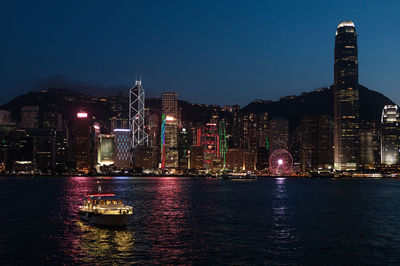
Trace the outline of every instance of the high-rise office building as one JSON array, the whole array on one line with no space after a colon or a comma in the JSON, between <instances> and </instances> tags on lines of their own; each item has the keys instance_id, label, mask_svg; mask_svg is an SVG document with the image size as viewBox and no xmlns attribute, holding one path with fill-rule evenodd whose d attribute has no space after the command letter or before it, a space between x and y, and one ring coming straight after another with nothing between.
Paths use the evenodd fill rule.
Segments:
<instances>
[{"instance_id":1,"label":"high-rise office building","mask_svg":"<svg viewBox=\"0 0 400 266\"><path fill-rule=\"evenodd\" d=\"M269 127L267 131L267 135L269 139L269 154L272 154L275 150L279 149L283 149L287 150L288 148L289 134L289 122L287 119L283 118L274 118L269 121Z\"/></svg>"},{"instance_id":2,"label":"high-rise office building","mask_svg":"<svg viewBox=\"0 0 400 266\"><path fill-rule=\"evenodd\" d=\"M32 138L33 142L33 160L36 170L38 170L42 173L48 172L55 168L55 163L56 155L55 157L56 147L56 138L55 131L51 129L31 129L27 130L27 134Z\"/></svg>"},{"instance_id":3,"label":"high-rise office building","mask_svg":"<svg viewBox=\"0 0 400 266\"><path fill-rule=\"evenodd\" d=\"M55 152L54 157L55 155L55 170L59 172L66 172L68 169L68 156L69 144L68 146L69 140L69 132L68 128L63 130L59 130L55 131L55 146L56 144Z\"/></svg>"},{"instance_id":4,"label":"high-rise office building","mask_svg":"<svg viewBox=\"0 0 400 266\"><path fill-rule=\"evenodd\" d=\"M39 126L39 107L37 106L25 106L21 108L21 127L25 129L34 128L38 128Z\"/></svg>"},{"instance_id":5,"label":"high-rise office building","mask_svg":"<svg viewBox=\"0 0 400 266\"><path fill-rule=\"evenodd\" d=\"M303 171L308 170L326 169L331 168L333 160L332 147L333 146L332 129L332 121L330 115L306 115L301 117L300 124L300 157L301 167Z\"/></svg>"},{"instance_id":6,"label":"high-rise office building","mask_svg":"<svg viewBox=\"0 0 400 266\"><path fill-rule=\"evenodd\" d=\"M53 112L48 112L44 114L43 119L43 128L58 130L62 130L62 115L61 113Z\"/></svg>"},{"instance_id":7,"label":"high-rise office building","mask_svg":"<svg viewBox=\"0 0 400 266\"><path fill-rule=\"evenodd\" d=\"M159 139L160 129L159 116L156 114L151 114L149 117L149 125L148 123L149 132L148 137L149 135L149 146L154 147L159 147L160 142Z\"/></svg>"},{"instance_id":8,"label":"high-rise office building","mask_svg":"<svg viewBox=\"0 0 400 266\"><path fill-rule=\"evenodd\" d=\"M128 169L130 166L130 160L131 152L130 154L131 146L131 130L129 129L114 129L113 134L114 132L115 138L115 166L120 169Z\"/></svg>"},{"instance_id":9,"label":"high-rise office building","mask_svg":"<svg viewBox=\"0 0 400 266\"><path fill-rule=\"evenodd\" d=\"M116 129L125 129L129 128L129 120L128 118L120 117L113 117L109 118L110 123L110 127L111 131L115 130Z\"/></svg>"},{"instance_id":10,"label":"high-rise office building","mask_svg":"<svg viewBox=\"0 0 400 266\"><path fill-rule=\"evenodd\" d=\"M372 169L374 166L374 136L372 131L368 129L360 128L360 167L366 169Z\"/></svg>"},{"instance_id":11,"label":"high-rise office building","mask_svg":"<svg viewBox=\"0 0 400 266\"><path fill-rule=\"evenodd\" d=\"M191 138L190 133L186 128L183 128L179 130L178 147L178 153L179 161L178 166L180 170L187 170L189 166L189 158L191 143L192 142Z\"/></svg>"},{"instance_id":12,"label":"high-rise office building","mask_svg":"<svg viewBox=\"0 0 400 266\"><path fill-rule=\"evenodd\" d=\"M100 133L99 140L99 144L97 156L97 163L101 166L114 164L115 160L115 135L101 134Z\"/></svg>"},{"instance_id":13,"label":"high-rise office building","mask_svg":"<svg viewBox=\"0 0 400 266\"><path fill-rule=\"evenodd\" d=\"M76 114L75 122L73 126L74 144L74 152L76 165L76 169L78 172L87 173L90 171L92 158L91 157L91 141L90 124L90 120L86 112L80 112Z\"/></svg>"},{"instance_id":14,"label":"high-rise office building","mask_svg":"<svg viewBox=\"0 0 400 266\"><path fill-rule=\"evenodd\" d=\"M148 137L145 131L145 111L144 113L145 105L145 93L140 80L137 80L135 86L130 89L129 104L129 123L132 134L132 139L131 144L133 149L136 149L137 146L148 146Z\"/></svg>"},{"instance_id":15,"label":"high-rise office building","mask_svg":"<svg viewBox=\"0 0 400 266\"><path fill-rule=\"evenodd\" d=\"M166 92L162 94L162 122L164 129L162 129L162 142L161 161L162 167L166 168L175 169L178 167L178 126L179 122L178 111L178 105L177 94L173 92Z\"/></svg>"},{"instance_id":16,"label":"high-rise office building","mask_svg":"<svg viewBox=\"0 0 400 266\"><path fill-rule=\"evenodd\" d=\"M202 144L203 148L204 159L203 164L203 168L208 171L213 171L215 167L216 168L220 168L221 167L217 164L216 159L219 158L219 137L217 129L217 124L213 123L207 123L203 128Z\"/></svg>"},{"instance_id":17,"label":"high-rise office building","mask_svg":"<svg viewBox=\"0 0 400 266\"><path fill-rule=\"evenodd\" d=\"M354 23L351 21L343 21L338 25L335 40L334 65L334 166L336 170L353 170L357 169L359 152L359 102L358 79L358 57L357 36Z\"/></svg>"},{"instance_id":18,"label":"high-rise office building","mask_svg":"<svg viewBox=\"0 0 400 266\"><path fill-rule=\"evenodd\" d=\"M399 133L400 111L397 105L385 105L382 112L381 123L382 128L381 133L381 163L390 165L399 163L399 152L400 144L399 140L400 138Z\"/></svg>"}]
</instances>

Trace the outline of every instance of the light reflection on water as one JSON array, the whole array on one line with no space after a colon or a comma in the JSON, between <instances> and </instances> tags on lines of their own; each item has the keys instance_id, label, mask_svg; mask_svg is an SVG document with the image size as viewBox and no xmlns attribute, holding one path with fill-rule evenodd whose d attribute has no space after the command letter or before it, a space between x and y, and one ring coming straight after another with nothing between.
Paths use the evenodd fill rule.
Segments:
<instances>
[{"instance_id":1,"label":"light reflection on water","mask_svg":"<svg viewBox=\"0 0 400 266\"><path fill-rule=\"evenodd\" d=\"M80 250L84 253L83 258L86 262L92 262L94 263L104 261L112 261L115 263L124 263L129 262L125 259L129 258L131 253L134 249L134 232L125 228L121 229L116 229L102 228L85 223L81 221L77 221L77 226L81 232L77 235L77 239L73 239L73 243L77 245L76 250Z\"/></svg>"},{"instance_id":2,"label":"light reflection on water","mask_svg":"<svg viewBox=\"0 0 400 266\"><path fill-rule=\"evenodd\" d=\"M329 263L345 264L374 263L387 264L400 262L393 254L400 254L399 238L400 196L400 186L398 180L310 180L282 178L257 180L252 182L233 182L220 180L167 177L163 178L115 177L90 178L86 177L56 178L0 178L0 207L2 214L0 221L0 264L93 264L128 264L132 263L147 264L202 264L206 265L221 264L314 264L323 265ZM134 207L134 215L127 225L119 229L95 226L78 220L77 209L86 194L97 191L97 181L101 181L103 192L114 192L126 202Z\"/></svg>"},{"instance_id":3,"label":"light reflection on water","mask_svg":"<svg viewBox=\"0 0 400 266\"><path fill-rule=\"evenodd\" d=\"M298 238L296 234L295 225L292 218L293 215L289 209L287 199L288 197L286 184L287 180L286 178L275 178L275 188L272 194L272 217L273 221L271 230L272 232L271 236L273 244L271 247L270 252L275 256L272 256L272 260L267 261L268 263L272 263L278 258L285 263L290 263L290 258L299 256L300 247L298 245Z\"/></svg>"}]
</instances>

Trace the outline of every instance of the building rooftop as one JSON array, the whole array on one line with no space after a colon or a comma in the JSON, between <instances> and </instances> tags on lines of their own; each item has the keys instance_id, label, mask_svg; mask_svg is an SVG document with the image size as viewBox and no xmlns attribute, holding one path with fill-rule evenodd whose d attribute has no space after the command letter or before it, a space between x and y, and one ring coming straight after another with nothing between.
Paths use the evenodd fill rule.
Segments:
<instances>
[{"instance_id":1,"label":"building rooftop","mask_svg":"<svg viewBox=\"0 0 400 266\"><path fill-rule=\"evenodd\" d=\"M337 28L340 29L338 28L345 27L355 27L355 26L354 22L350 20L348 20L344 21L340 22L340 23Z\"/></svg>"}]
</instances>

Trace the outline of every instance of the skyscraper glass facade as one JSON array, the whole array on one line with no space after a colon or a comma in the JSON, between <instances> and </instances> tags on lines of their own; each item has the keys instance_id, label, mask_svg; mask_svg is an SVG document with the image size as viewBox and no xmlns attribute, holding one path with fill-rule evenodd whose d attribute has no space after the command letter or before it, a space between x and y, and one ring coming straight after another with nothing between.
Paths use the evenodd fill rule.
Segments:
<instances>
[{"instance_id":1,"label":"skyscraper glass facade","mask_svg":"<svg viewBox=\"0 0 400 266\"><path fill-rule=\"evenodd\" d=\"M351 21L344 21L339 24L336 32L334 62L334 166L336 170L356 170L358 165L359 145L359 102L358 79L358 59L357 36L354 23Z\"/></svg>"}]
</instances>

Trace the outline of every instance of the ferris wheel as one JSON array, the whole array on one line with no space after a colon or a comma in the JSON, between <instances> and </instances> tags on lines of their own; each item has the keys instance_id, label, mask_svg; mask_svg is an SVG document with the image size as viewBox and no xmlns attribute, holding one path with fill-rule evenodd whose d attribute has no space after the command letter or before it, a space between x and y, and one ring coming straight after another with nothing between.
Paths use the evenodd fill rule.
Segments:
<instances>
[{"instance_id":1,"label":"ferris wheel","mask_svg":"<svg viewBox=\"0 0 400 266\"><path fill-rule=\"evenodd\" d=\"M283 149L278 149L273 152L270 157L269 162L269 167L270 173L275 174L281 175L290 173L292 171L293 165L293 159L291 155L287 150Z\"/></svg>"}]
</instances>

